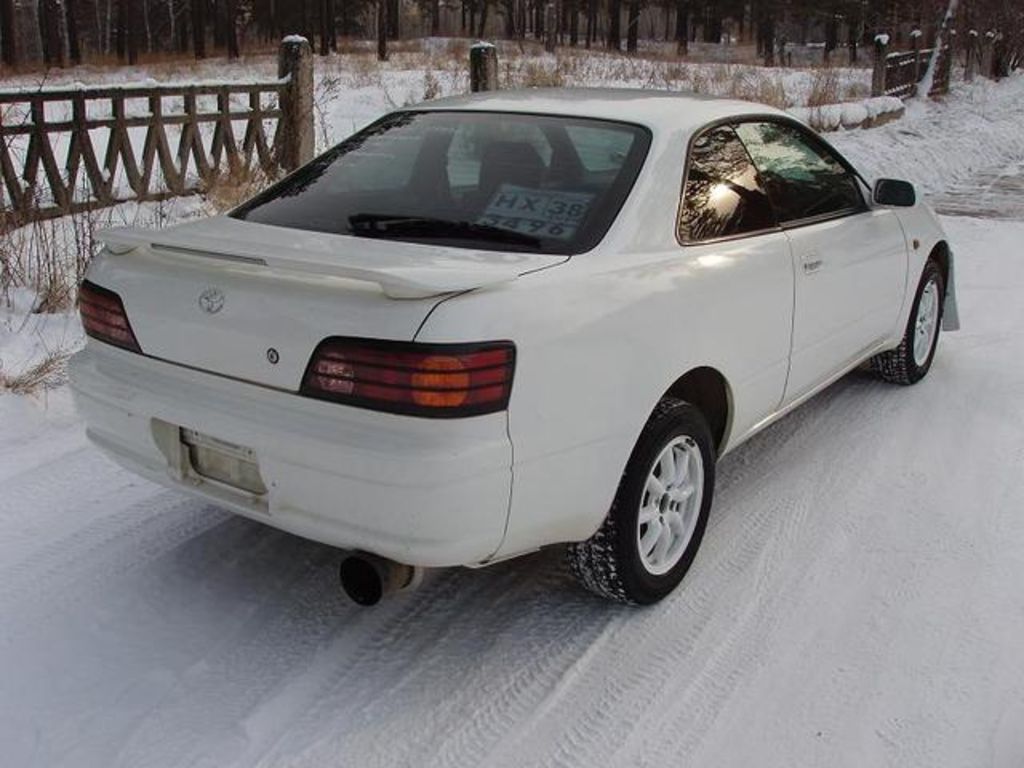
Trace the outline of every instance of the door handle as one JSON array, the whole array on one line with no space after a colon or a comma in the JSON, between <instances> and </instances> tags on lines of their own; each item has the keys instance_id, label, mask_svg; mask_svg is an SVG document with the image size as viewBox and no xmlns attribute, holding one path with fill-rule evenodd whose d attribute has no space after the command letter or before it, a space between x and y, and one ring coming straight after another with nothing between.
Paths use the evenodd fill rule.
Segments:
<instances>
[{"instance_id":1,"label":"door handle","mask_svg":"<svg viewBox=\"0 0 1024 768\"><path fill-rule=\"evenodd\" d=\"M816 254L806 254L801 259L804 273L809 275L817 272L822 268L824 261Z\"/></svg>"}]
</instances>

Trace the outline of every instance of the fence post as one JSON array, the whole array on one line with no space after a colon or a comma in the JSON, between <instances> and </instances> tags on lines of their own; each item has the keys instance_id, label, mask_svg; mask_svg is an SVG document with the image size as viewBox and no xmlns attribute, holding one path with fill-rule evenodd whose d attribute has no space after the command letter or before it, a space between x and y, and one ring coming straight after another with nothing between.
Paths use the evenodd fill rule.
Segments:
<instances>
[{"instance_id":1,"label":"fence post","mask_svg":"<svg viewBox=\"0 0 1024 768\"><path fill-rule=\"evenodd\" d=\"M471 92L498 90L498 65L496 49L492 43L479 42L470 47L470 88Z\"/></svg>"},{"instance_id":2,"label":"fence post","mask_svg":"<svg viewBox=\"0 0 1024 768\"><path fill-rule=\"evenodd\" d=\"M279 78L290 78L280 93L281 123L281 143L279 147L280 164L287 171L291 171L312 159L315 151L315 142L313 108L313 55L310 43L303 37L293 35L283 39L279 53Z\"/></svg>"},{"instance_id":3,"label":"fence post","mask_svg":"<svg viewBox=\"0 0 1024 768\"><path fill-rule=\"evenodd\" d=\"M914 59L913 84L912 95L917 95L919 84L922 76L921 63L921 41L922 31L916 28L911 31L910 35L912 43L912 51L914 54Z\"/></svg>"},{"instance_id":4,"label":"fence post","mask_svg":"<svg viewBox=\"0 0 1024 768\"><path fill-rule=\"evenodd\" d=\"M995 32L989 30L985 35L982 45L980 60L980 70L982 75L988 78L992 78L993 74L993 52L995 37Z\"/></svg>"},{"instance_id":5,"label":"fence post","mask_svg":"<svg viewBox=\"0 0 1024 768\"><path fill-rule=\"evenodd\" d=\"M875 35L874 42L874 54L871 96L875 97L885 95L886 89L887 52L889 41L889 35L884 33Z\"/></svg>"},{"instance_id":6,"label":"fence post","mask_svg":"<svg viewBox=\"0 0 1024 768\"><path fill-rule=\"evenodd\" d=\"M977 63L978 49L978 31L971 29L967 33L965 71L964 78L966 82L970 82L974 80Z\"/></svg>"}]
</instances>

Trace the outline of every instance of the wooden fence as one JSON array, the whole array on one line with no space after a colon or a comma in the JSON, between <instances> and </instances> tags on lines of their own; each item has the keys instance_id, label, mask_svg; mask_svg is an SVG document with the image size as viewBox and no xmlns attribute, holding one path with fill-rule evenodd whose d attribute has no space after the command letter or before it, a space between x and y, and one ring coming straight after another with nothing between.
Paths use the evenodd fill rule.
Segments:
<instances>
[{"instance_id":1,"label":"wooden fence","mask_svg":"<svg viewBox=\"0 0 1024 768\"><path fill-rule=\"evenodd\" d=\"M887 43L884 38L875 42L875 58L872 88L872 96L891 96L906 98L917 95L921 83L925 77L933 58L937 56L934 73L928 96L943 95L949 91L952 62L952 48L947 44L939 48L926 48L920 49L916 47L918 38L914 37L915 49L905 52L889 52Z\"/></svg>"},{"instance_id":2,"label":"wooden fence","mask_svg":"<svg viewBox=\"0 0 1024 768\"><path fill-rule=\"evenodd\" d=\"M0 91L0 227L16 226L31 220L54 217L129 201L148 201L195 193L219 174L260 169L272 177L312 159L314 148L313 107L313 67L309 43L300 38L287 38L281 45L277 80L193 85L162 85L49 88Z\"/></svg>"}]
</instances>

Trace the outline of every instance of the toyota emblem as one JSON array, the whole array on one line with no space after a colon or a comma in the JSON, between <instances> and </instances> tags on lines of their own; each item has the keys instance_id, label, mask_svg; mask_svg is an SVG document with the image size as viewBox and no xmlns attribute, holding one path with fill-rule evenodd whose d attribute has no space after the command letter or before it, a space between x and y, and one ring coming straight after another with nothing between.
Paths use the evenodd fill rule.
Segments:
<instances>
[{"instance_id":1,"label":"toyota emblem","mask_svg":"<svg viewBox=\"0 0 1024 768\"><path fill-rule=\"evenodd\" d=\"M199 307L205 312L209 314L216 314L223 308L225 301L225 297L222 291L219 289L211 287L203 291L200 295L198 301Z\"/></svg>"}]
</instances>

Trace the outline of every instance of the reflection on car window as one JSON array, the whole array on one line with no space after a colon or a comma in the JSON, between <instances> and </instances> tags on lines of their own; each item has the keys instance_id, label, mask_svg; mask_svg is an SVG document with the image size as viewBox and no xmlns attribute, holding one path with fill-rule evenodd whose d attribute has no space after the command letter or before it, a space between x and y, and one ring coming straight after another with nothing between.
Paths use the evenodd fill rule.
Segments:
<instances>
[{"instance_id":1,"label":"reflection on car window","mask_svg":"<svg viewBox=\"0 0 1024 768\"><path fill-rule=\"evenodd\" d=\"M633 185L649 146L649 132L636 126L596 119L463 111L397 112L352 137L233 212L233 217L277 226L341 234L495 250L521 250L563 254L580 253L594 246L607 230Z\"/></svg>"},{"instance_id":2,"label":"reflection on car window","mask_svg":"<svg viewBox=\"0 0 1024 768\"><path fill-rule=\"evenodd\" d=\"M823 146L794 126L772 122L738 124L735 131L742 140L758 169L782 223L861 209L865 205L854 176Z\"/></svg>"},{"instance_id":3,"label":"reflection on car window","mask_svg":"<svg viewBox=\"0 0 1024 768\"><path fill-rule=\"evenodd\" d=\"M685 242L696 242L763 230L775 226L775 219L771 204L761 184L756 170L743 146L731 128L723 126L709 131L696 138L692 144L679 224L679 238Z\"/></svg>"}]
</instances>

